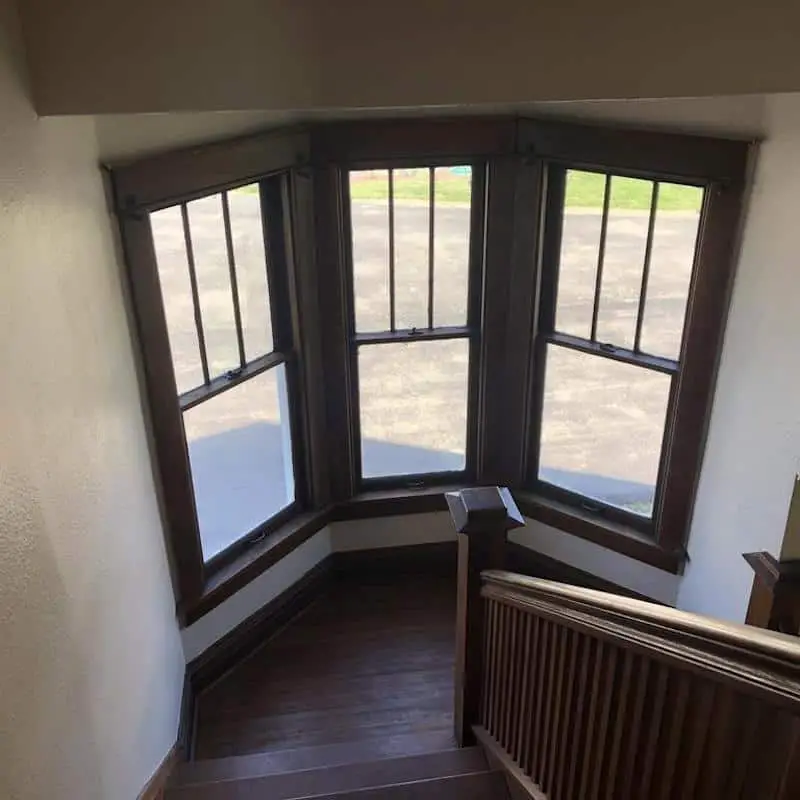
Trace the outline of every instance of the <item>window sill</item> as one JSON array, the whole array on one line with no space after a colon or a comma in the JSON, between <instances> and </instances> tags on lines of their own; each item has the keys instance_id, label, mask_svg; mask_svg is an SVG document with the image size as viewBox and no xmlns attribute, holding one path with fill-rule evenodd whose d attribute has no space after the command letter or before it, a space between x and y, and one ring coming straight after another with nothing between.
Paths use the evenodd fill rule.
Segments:
<instances>
[{"instance_id":1,"label":"window sill","mask_svg":"<svg viewBox=\"0 0 800 800\"><path fill-rule=\"evenodd\" d=\"M227 599L317 533L330 522L447 511L444 493L465 488L463 483L412 489L405 488L365 491L344 502L323 510L298 514L209 577L202 594L191 606L179 610L183 626L190 625ZM647 537L624 526L606 520L602 521L563 504L528 492L514 490L514 497L524 515L534 520L595 543L608 549L675 574L681 574L685 558L681 553L667 551Z\"/></svg>"},{"instance_id":2,"label":"window sill","mask_svg":"<svg viewBox=\"0 0 800 800\"><path fill-rule=\"evenodd\" d=\"M443 493L463 488L463 484L425 487L421 489L398 489L365 491L342 503L320 511L299 513L216 571L206 580L203 592L196 602L178 609L182 626L188 626L209 612L305 542L330 522L443 511L448 510Z\"/></svg>"},{"instance_id":3,"label":"window sill","mask_svg":"<svg viewBox=\"0 0 800 800\"><path fill-rule=\"evenodd\" d=\"M201 596L189 606L178 609L182 626L188 626L209 612L305 542L324 527L331 519L330 508L320 511L299 513L263 539L249 547L237 557L216 571L207 579Z\"/></svg>"},{"instance_id":4,"label":"window sill","mask_svg":"<svg viewBox=\"0 0 800 800\"><path fill-rule=\"evenodd\" d=\"M599 545L603 547L673 574L681 574L686 557L682 552L668 550L660 546L651 538L627 526L608 520L600 520L591 514L531 492L513 490L513 495L520 509L526 517Z\"/></svg>"},{"instance_id":5,"label":"window sill","mask_svg":"<svg viewBox=\"0 0 800 800\"><path fill-rule=\"evenodd\" d=\"M459 490L465 487L466 483L435 485L422 488L407 488L366 490L356 495L349 500L337 505L333 510L331 516L332 521L341 521L377 517L448 511L444 496L446 492Z\"/></svg>"}]
</instances>

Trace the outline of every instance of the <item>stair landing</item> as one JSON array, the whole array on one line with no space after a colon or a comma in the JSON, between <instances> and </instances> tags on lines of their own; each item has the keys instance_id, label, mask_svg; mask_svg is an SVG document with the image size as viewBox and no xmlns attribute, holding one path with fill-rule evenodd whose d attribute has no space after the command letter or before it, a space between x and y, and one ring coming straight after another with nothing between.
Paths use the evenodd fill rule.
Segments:
<instances>
[{"instance_id":1,"label":"stair landing","mask_svg":"<svg viewBox=\"0 0 800 800\"><path fill-rule=\"evenodd\" d=\"M454 748L452 717L456 585L451 577L434 574L381 579L372 584L343 580L333 585L302 615L198 697L194 757L203 760L321 748L315 752L347 760L348 747L371 745L376 757L401 756ZM308 763L292 767L301 769L315 766Z\"/></svg>"}]
</instances>

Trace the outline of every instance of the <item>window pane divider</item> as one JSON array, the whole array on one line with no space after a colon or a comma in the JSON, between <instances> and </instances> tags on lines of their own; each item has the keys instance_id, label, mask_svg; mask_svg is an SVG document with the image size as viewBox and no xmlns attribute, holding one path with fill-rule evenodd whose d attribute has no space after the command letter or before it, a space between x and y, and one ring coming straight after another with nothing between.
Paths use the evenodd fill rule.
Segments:
<instances>
[{"instance_id":1,"label":"window pane divider","mask_svg":"<svg viewBox=\"0 0 800 800\"><path fill-rule=\"evenodd\" d=\"M274 367L289 361L289 357L286 353L272 352L256 359L245 365L244 367L232 370L212 380L207 384L188 391L180 395L179 400L181 411L187 411L202 402L218 395L229 389Z\"/></svg>"},{"instance_id":2,"label":"window pane divider","mask_svg":"<svg viewBox=\"0 0 800 800\"><path fill-rule=\"evenodd\" d=\"M448 340L462 338L470 338L474 332L470 327L456 326L430 329L422 328L401 329L401 330L364 333L357 333L354 337L354 345L410 342L438 340Z\"/></svg>"},{"instance_id":3,"label":"window pane divider","mask_svg":"<svg viewBox=\"0 0 800 800\"><path fill-rule=\"evenodd\" d=\"M428 328L432 330L434 327L434 298L435 236L435 168L429 167L429 231L428 248L429 252L428 275Z\"/></svg>"},{"instance_id":4,"label":"window pane divider","mask_svg":"<svg viewBox=\"0 0 800 800\"><path fill-rule=\"evenodd\" d=\"M656 180L653 184L649 217L641 285L635 334L634 350L640 353L641 337L649 280L650 268L659 193L659 184Z\"/></svg>"},{"instance_id":5,"label":"window pane divider","mask_svg":"<svg viewBox=\"0 0 800 800\"><path fill-rule=\"evenodd\" d=\"M606 173L605 180L603 206L596 272L595 289L591 327L591 341L596 341L599 312L600 299L602 287L604 263L609 211L611 184L611 176Z\"/></svg>"},{"instance_id":6,"label":"window pane divider","mask_svg":"<svg viewBox=\"0 0 800 800\"><path fill-rule=\"evenodd\" d=\"M395 262L395 219L394 196L394 171L391 167L388 171L388 198L389 250L389 299L390 327L391 331L396 331L396 285Z\"/></svg>"},{"instance_id":7,"label":"window pane divider","mask_svg":"<svg viewBox=\"0 0 800 800\"><path fill-rule=\"evenodd\" d=\"M241 314L239 292L232 233L228 192L223 190L221 196L224 230L231 288L231 293L233 305L237 342L241 367L245 367L246 359Z\"/></svg>"},{"instance_id":8,"label":"window pane divider","mask_svg":"<svg viewBox=\"0 0 800 800\"><path fill-rule=\"evenodd\" d=\"M188 214L188 207L185 202L180 205L184 240L189 274L193 308L201 365L205 384L209 384L209 370L202 315L199 299L199 294L195 266L194 253Z\"/></svg>"},{"instance_id":9,"label":"window pane divider","mask_svg":"<svg viewBox=\"0 0 800 800\"><path fill-rule=\"evenodd\" d=\"M637 352L605 343L592 342L582 338L562 333L550 333L544 335L545 342L564 347L591 355L595 355L612 360L638 366L669 375L677 373L679 366L678 362L673 360Z\"/></svg>"}]
</instances>

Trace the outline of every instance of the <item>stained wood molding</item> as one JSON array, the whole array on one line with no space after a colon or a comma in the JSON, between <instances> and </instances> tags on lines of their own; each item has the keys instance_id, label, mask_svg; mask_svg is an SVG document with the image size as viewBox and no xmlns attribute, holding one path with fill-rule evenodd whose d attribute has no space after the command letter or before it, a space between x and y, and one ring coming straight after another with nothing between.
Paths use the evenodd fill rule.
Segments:
<instances>
[{"instance_id":1,"label":"stained wood molding","mask_svg":"<svg viewBox=\"0 0 800 800\"><path fill-rule=\"evenodd\" d=\"M800 560L780 561L767 551L742 554L744 558L754 571L753 584L746 619L747 624L795 635L800 634Z\"/></svg>"},{"instance_id":2,"label":"stained wood molding","mask_svg":"<svg viewBox=\"0 0 800 800\"><path fill-rule=\"evenodd\" d=\"M222 637L187 666L177 747L183 758L191 759L193 750L196 695L212 684L287 624L320 596L334 580L353 581L379 581L391 574L415 573L456 576L457 541L448 541L333 553L314 567L298 581ZM506 567L523 574L613 593L619 595L653 601L625 588L551 558L519 544L507 542Z\"/></svg>"},{"instance_id":3,"label":"stained wood molding","mask_svg":"<svg viewBox=\"0 0 800 800\"><path fill-rule=\"evenodd\" d=\"M178 747L176 743L170 750L164 758L156 771L139 794L137 800L163 800L164 794L169 778L175 767L179 757Z\"/></svg>"}]
</instances>

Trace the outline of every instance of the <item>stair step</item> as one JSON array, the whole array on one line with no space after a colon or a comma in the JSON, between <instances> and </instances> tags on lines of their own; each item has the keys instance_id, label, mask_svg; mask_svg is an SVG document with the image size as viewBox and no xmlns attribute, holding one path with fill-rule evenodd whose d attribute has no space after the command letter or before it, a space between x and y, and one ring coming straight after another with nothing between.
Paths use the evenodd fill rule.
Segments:
<instances>
[{"instance_id":1,"label":"stair step","mask_svg":"<svg viewBox=\"0 0 800 800\"><path fill-rule=\"evenodd\" d=\"M244 776L234 771L225 778L218 773L213 779L202 782L187 782L184 774L182 784L172 786L167 793L167 800L247 800L261 798L272 800L296 800L300 798L349 796L354 793L368 800L371 790L386 791L390 788L411 787L409 797L417 797L416 792L428 791L422 784L457 778L478 778L477 786L483 786L485 777L489 774L484 754L479 747L396 758L383 758L366 762L350 763L299 770ZM479 793L464 795L471 798L491 796ZM450 790L450 783L439 788ZM473 791L466 782L465 791Z\"/></svg>"},{"instance_id":2,"label":"stair step","mask_svg":"<svg viewBox=\"0 0 800 800\"><path fill-rule=\"evenodd\" d=\"M364 788L292 796L293 800L504 800L508 797L505 780L499 772L481 772L477 773ZM254 781L237 781L186 787L167 793L167 800L178 798L189 800L258 800L274 800L280 796L272 794L270 788L259 785L261 778Z\"/></svg>"},{"instance_id":3,"label":"stair step","mask_svg":"<svg viewBox=\"0 0 800 800\"><path fill-rule=\"evenodd\" d=\"M435 731L387 736L359 742L330 744L195 761L180 763L170 783L174 786L263 776L273 774L355 763L449 751L462 752L456 746L451 729L445 731Z\"/></svg>"}]
</instances>

